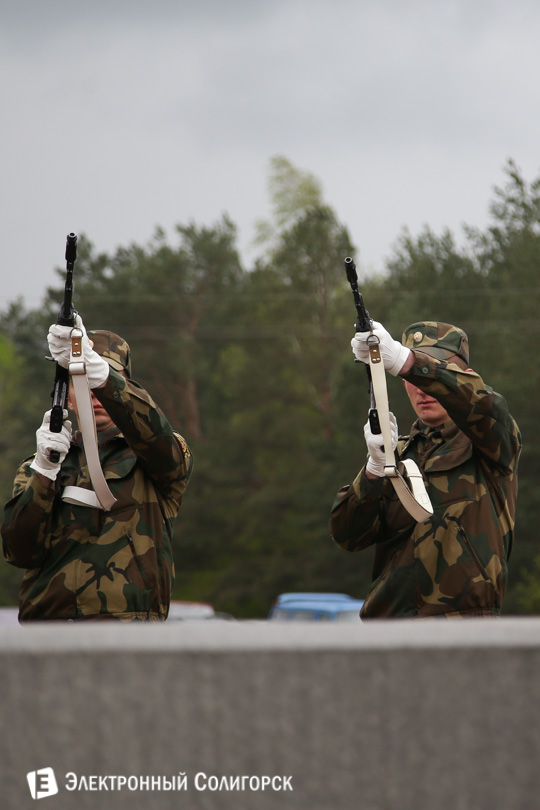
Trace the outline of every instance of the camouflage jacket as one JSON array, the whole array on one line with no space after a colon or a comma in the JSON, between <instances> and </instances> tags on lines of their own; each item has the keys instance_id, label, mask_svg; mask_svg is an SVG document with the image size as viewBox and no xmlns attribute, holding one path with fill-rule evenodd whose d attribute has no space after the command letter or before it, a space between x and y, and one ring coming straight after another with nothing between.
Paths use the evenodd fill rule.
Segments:
<instances>
[{"instance_id":1,"label":"camouflage jacket","mask_svg":"<svg viewBox=\"0 0 540 810\"><path fill-rule=\"evenodd\" d=\"M16 475L12 498L6 505L2 532L4 556L9 563L27 569L21 585L19 620L24 621L55 619L100 619L104 618L165 620L168 613L174 570L171 542L174 522L192 469L191 454L184 440L173 431L168 421L143 388L111 370L108 382L95 392L117 427L98 434L100 459L109 487L117 499L110 512L67 503L60 497L67 484L91 488L80 432L76 433L54 486L47 486L30 467L33 456L22 463Z\"/></svg>"},{"instance_id":2,"label":"camouflage jacket","mask_svg":"<svg viewBox=\"0 0 540 810\"><path fill-rule=\"evenodd\" d=\"M368 479L363 468L353 483L340 490L333 507L330 525L333 538L344 550L357 551L375 544L372 587L361 613L362 618L381 617L423 617L461 615L499 615L504 596L507 578L507 560L512 547L517 493L517 467L521 446L520 434L503 397L487 386L477 374L415 352L415 364L404 378L440 401L451 418L441 429L431 429L417 420L409 437L398 444L400 458L413 458L421 469L434 509L433 515L423 523L416 523L402 506L389 479Z\"/></svg>"}]
</instances>

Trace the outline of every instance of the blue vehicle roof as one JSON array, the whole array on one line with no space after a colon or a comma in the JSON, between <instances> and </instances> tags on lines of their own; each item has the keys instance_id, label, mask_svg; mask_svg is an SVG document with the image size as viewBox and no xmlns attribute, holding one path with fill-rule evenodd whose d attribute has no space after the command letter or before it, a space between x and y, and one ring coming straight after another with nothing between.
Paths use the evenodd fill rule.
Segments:
<instances>
[{"instance_id":1,"label":"blue vehicle roof","mask_svg":"<svg viewBox=\"0 0 540 810\"><path fill-rule=\"evenodd\" d=\"M318 612L333 614L348 611L359 611L364 604L364 600L354 598L346 594L338 593L287 593L279 595L271 609L270 614L280 611L291 611L298 610Z\"/></svg>"},{"instance_id":2,"label":"blue vehicle roof","mask_svg":"<svg viewBox=\"0 0 540 810\"><path fill-rule=\"evenodd\" d=\"M358 600L346 594L340 593L312 592L292 592L280 594L277 598L275 604L280 605L287 604L291 602L307 602L328 603L336 603L349 605L353 603L359 602L363 603L363 600Z\"/></svg>"}]
</instances>

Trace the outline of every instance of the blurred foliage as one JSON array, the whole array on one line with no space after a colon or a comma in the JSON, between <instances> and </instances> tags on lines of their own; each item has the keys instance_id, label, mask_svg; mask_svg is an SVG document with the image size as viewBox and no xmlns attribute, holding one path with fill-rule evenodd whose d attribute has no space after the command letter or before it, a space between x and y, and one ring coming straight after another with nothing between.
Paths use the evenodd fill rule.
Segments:
<instances>
[{"instance_id":1,"label":"blurred foliage","mask_svg":"<svg viewBox=\"0 0 540 810\"><path fill-rule=\"evenodd\" d=\"M235 226L226 216L212 226L177 225L171 240L159 229L149 244L120 247L113 255L99 254L86 236L80 234L74 278L74 303L88 328L109 328L123 335L132 347L134 377L149 390L194 451L195 469L176 526L174 543L177 577L174 598L210 601L219 610L241 617L265 617L273 599L283 590L343 591L361 599L369 587L372 553L346 554L331 542L328 529L329 510L338 488L353 479L365 458L363 427L368 407L366 379L348 349L356 314L342 259L357 252L346 230L323 200L319 181L279 157L271 162L269 189L274 220L259 225L260 256L252 268L243 268L237 251ZM398 236L384 274L367 279L357 258L361 290L370 313L398 338L405 325L421 319L457 322L469 333L472 364L485 380L505 395L524 435L516 541L511 563L506 613L540 613L540 565L534 529L540 505L534 482L540 462L535 428L536 404L540 399L540 371L532 350L540 330L540 179L526 185L515 164L507 163L504 187L495 189L489 227L483 232L465 226L465 246L458 247L450 231L437 236L428 227L415 237L406 231ZM63 295L64 269L58 268L58 286L48 290L38 311L28 311L17 301L0 315L0 403L4 430L1 438L0 493L8 500L16 464L34 451L35 431L49 402L55 368L45 361L47 326L55 320ZM399 379L388 379L389 394L403 434L414 418ZM21 573L0 565L0 603L15 603Z\"/></svg>"}]
</instances>

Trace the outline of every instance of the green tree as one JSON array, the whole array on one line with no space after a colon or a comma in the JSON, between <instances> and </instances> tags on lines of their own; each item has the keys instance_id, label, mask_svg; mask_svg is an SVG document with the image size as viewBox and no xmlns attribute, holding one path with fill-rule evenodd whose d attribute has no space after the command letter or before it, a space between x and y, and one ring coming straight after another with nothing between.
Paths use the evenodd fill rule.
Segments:
<instances>
[{"instance_id":1,"label":"green tree","mask_svg":"<svg viewBox=\"0 0 540 810\"><path fill-rule=\"evenodd\" d=\"M516 522L516 542L511 556L509 589L505 607L506 612L532 611L535 601L527 603L526 592L531 591L535 576L529 569L536 552L535 524L540 502L535 484L538 474L535 403L540 395L540 370L534 360L535 337L540 330L540 320L537 315L540 292L539 268L540 264L540 178L527 185L514 163L510 162L505 168L506 180L505 186L495 188L495 199L490 207L491 221L486 231L465 227L465 247L457 248L454 237L448 230L438 237L427 227L415 239L405 231L400 237L388 266L388 274L372 283L366 290L371 310L397 338L406 325L417 320L436 320L457 323L467 331L471 345L471 364L492 387L504 394L522 431L523 449L519 470L520 489ZM407 432L411 411L398 382L389 380L392 404L402 431Z\"/></svg>"},{"instance_id":2,"label":"green tree","mask_svg":"<svg viewBox=\"0 0 540 810\"><path fill-rule=\"evenodd\" d=\"M351 320L340 304L343 293L343 257L354 251L346 230L315 192L317 185L288 164L280 162L270 183L273 207L278 212L270 229L273 236L255 269L245 279L244 291L252 305L244 313L247 338L243 343L233 342L224 348L219 365L221 386L231 407L228 425L230 472L239 501L229 490L229 502L221 524L234 552L228 567L216 569L216 594L245 615L264 615L272 599L282 590L352 590L353 594L362 594L369 579L369 562L366 558L361 577L348 557L330 542L327 520L333 496L342 480L343 459L339 450L349 443L340 430L335 403L336 359L343 351L339 321ZM307 196L296 192L298 187L312 190ZM281 218L286 207L290 218Z\"/></svg>"},{"instance_id":3,"label":"green tree","mask_svg":"<svg viewBox=\"0 0 540 810\"><path fill-rule=\"evenodd\" d=\"M519 490L516 541L511 562L510 589L505 607L508 612L537 612L537 600L533 593L540 587L538 548L536 533L536 523L540 508L540 497L536 484L540 471L540 443L538 437L536 404L540 396L540 368L536 360L535 348L540 332L540 319L538 315L540 300L540 176L528 184L513 161L509 161L505 169L506 181L503 187L495 187L495 198L490 209L492 222L484 234L470 228L469 236L480 272L485 276L488 289L483 299L478 323L481 361L490 369L490 380L495 388L503 392L521 429L523 445L519 468Z\"/></svg>"},{"instance_id":4,"label":"green tree","mask_svg":"<svg viewBox=\"0 0 540 810\"><path fill-rule=\"evenodd\" d=\"M19 449L26 425L26 412L20 408L21 392L26 389L28 399L35 403L31 385L25 374L25 365L12 342L4 335L0 334L0 415L2 422L2 431L0 435L0 457L2 461L0 468L0 490L6 493L6 500L10 497L14 470L20 460ZM0 569L0 603L15 605L22 573L4 564ZM27 448L26 456L30 455L34 447Z\"/></svg>"},{"instance_id":5,"label":"green tree","mask_svg":"<svg viewBox=\"0 0 540 810\"><path fill-rule=\"evenodd\" d=\"M176 527L174 546L177 573L176 598L202 599L238 616L265 616L275 595L286 590L338 590L362 597L369 586L372 553L346 554L329 540L328 512L338 487L351 482L366 458L363 428L369 407L365 371L353 362L349 345L356 313L343 267L344 256L357 254L347 231L324 200L320 181L278 156L270 162L269 189L272 217L259 231L261 256L248 271L238 259L235 227L227 217L212 226L177 225L171 239L160 229L149 243L118 248L114 254L99 253L83 234L79 239L74 300L88 328L109 328L122 334L132 345L135 378L147 387L194 450L195 468ZM426 227L416 237L404 230L398 238L384 274L367 278L358 259L362 293L370 313L397 337L409 322L428 319L460 323L471 337L471 364L506 397L524 435L517 527L506 612L538 612L540 570L535 531L538 512L536 406L540 393L540 374L534 351L540 320L538 316L540 249L540 179L527 184L514 164L508 163L504 187L495 189L490 225L483 231L466 227L463 247L447 229L438 236ZM17 301L0 318L0 403L5 426L0 463L0 486L7 501L16 464L35 450L35 432L49 403L55 366L45 361L47 325L55 321L63 295L64 270L58 269L59 285L47 291L42 307L30 313ZM388 378L389 395L403 434L414 418L400 379ZM12 603L15 591L12 569L4 566L0 575L0 599Z\"/></svg>"}]
</instances>

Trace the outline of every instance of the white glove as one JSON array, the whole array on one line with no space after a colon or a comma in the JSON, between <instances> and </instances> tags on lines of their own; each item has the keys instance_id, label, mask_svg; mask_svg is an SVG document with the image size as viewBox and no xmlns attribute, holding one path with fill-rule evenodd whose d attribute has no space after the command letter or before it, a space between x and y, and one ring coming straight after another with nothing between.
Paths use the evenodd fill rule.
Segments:
<instances>
[{"instance_id":1,"label":"white glove","mask_svg":"<svg viewBox=\"0 0 540 810\"><path fill-rule=\"evenodd\" d=\"M51 409L45 413L41 427L36 431L37 449L36 455L29 467L53 481L56 479L62 463L69 451L72 432L72 423L68 420L64 420L61 433L53 433L50 429L50 423ZM57 462L51 461L50 456L51 451L56 451L59 455L59 459ZM67 418L68 413L64 409L64 414Z\"/></svg>"},{"instance_id":2,"label":"white glove","mask_svg":"<svg viewBox=\"0 0 540 810\"><path fill-rule=\"evenodd\" d=\"M75 326L83 332L82 342L83 354L90 389L101 387L108 379L110 368L107 362L93 350L80 315L75 316ZM72 327L54 324L49 327L48 340L49 350L54 360L64 368L68 368L70 359Z\"/></svg>"},{"instance_id":3,"label":"white glove","mask_svg":"<svg viewBox=\"0 0 540 810\"><path fill-rule=\"evenodd\" d=\"M389 332L380 323L373 321L373 334L377 336L379 340L379 348L385 369L394 376L397 376L407 360L409 356L410 350L398 341L393 339ZM358 332L351 341L351 347L356 358L360 361L369 364L369 352L367 341L372 332Z\"/></svg>"},{"instance_id":4,"label":"white glove","mask_svg":"<svg viewBox=\"0 0 540 810\"><path fill-rule=\"evenodd\" d=\"M385 459L385 453L383 449L383 444L384 440L382 434L372 434L369 421L364 425L364 434L369 454L369 457L365 469L378 477L384 477ZM397 421L393 413L389 413L392 438L392 451L395 451L398 440L398 428Z\"/></svg>"}]
</instances>

